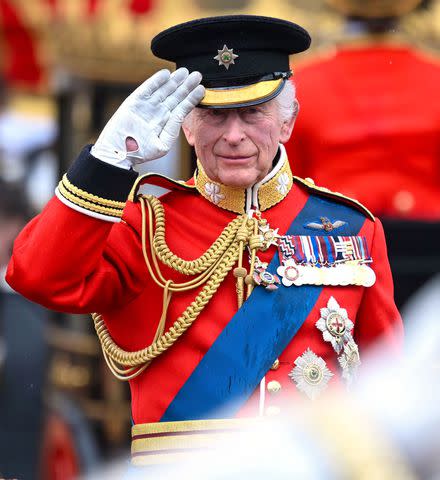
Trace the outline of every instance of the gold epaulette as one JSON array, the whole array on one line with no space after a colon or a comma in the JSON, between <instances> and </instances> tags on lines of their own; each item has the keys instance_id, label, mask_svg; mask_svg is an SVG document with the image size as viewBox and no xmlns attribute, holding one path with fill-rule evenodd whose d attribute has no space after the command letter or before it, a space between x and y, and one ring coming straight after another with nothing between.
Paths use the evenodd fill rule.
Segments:
<instances>
[{"instance_id":1,"label":"gold epaulette","mask_svg":"<svg viewBox=\"0 0 440 480\"><path fill-rule=\"evenodd\" d=\"M193 185L188 184L182 180L176 180L161 174L155 173L148 173L138 177L131 190L128 199L129 201L133 202L136 198L138 191L141 186L146 184L155 186L170 190L193 191L196 187Z\"/></svg>"},{"instance_id":2,"label":"gold epaulette","mask_svg":"<svg viewBox=\"0 0 440 480\"><path fill-rule=\"evenodd\" d=\"M316 194L326 197L339 199L344 203L355 208L360 211L369 218L373 221L375 221L375 217L366 207L356 200L337 192L334 192L324 187L320 187L315 185L313 179L309 178L303 179L299 177L293 176L293 180L302 185Z\"/></svg>"}]
</instances>

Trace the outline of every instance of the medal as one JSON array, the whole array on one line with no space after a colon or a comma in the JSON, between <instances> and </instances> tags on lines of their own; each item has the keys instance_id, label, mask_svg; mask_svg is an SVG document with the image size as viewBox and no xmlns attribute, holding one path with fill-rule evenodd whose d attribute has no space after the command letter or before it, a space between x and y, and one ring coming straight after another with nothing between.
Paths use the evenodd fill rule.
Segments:
<instances>
[{"instance_id":1,"label":"medal","mask_svg":"<svg viewBox=\"0 0 440 480\"><path fill-rule=\"evenodd\" d=\"M375 283L375 273L368 264L373 262L369 254L365 237L355 236L298 236L292 235L278 236L277 231L273 231L278 241L270 243L278 245L281 266L277 269L277 273L282 277L282 282L284 286L294 285L299 286L308 284L313 285L356 285L370 287Z\"/></svg>"},{"instance_id":2,"label":"medal","mask_svg":"<svg viewBox=\"0 0 440 480\"><path fill-rule=\"evenodd\" d=\"M287 260L284 265L277 268L277 272L282 278L282 284L288 287L292 285L298 278L300 274L298 267L294 260Z\"/></svg>"},{"instance_id":3,"label":"medal","mask_svg":"<svg viewBox=\"0 0 440 480\"><path fill-rule=\"evenodd\" d=\"M277 284L280 284L280 278L275 274L273 274L266 270L268 265L266 262L262 262L257 259L255 263L254 269L253 278L256 284L265 287L265 289L270 291L274 290L278 288Z\"/></svg>"},{"instance_id":4,"label":"medal","mask_svg":"<svg viewBox=\"0 0 440 480\"><path fill-rule=\"evenodd\" d=\"M269 225L267 224L261 226L261 225L258 227L262 237L263 243L263 245L261 249L262 251L266 251L271 245L273 245L277 246L278 242L278 240L280 237L278 234L278 228L276 229L271 229Z\"/></svg>"}]
</instances>

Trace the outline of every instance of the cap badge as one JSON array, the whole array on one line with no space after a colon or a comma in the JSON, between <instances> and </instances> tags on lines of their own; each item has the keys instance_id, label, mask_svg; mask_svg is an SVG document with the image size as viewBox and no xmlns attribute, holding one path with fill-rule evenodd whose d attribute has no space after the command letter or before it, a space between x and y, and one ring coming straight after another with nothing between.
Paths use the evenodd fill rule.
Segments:
<instances>
[{"instance_id":1,"label":"cap badge","mask_svg":"<svg viewBox=\"0 0 440 480\"><path fill-rule=\"evenodd\" d=\"M233 49L228 49L228 48L225 43L222 50L218 50L218 54L214 57L213 58L219 62L219 65L222 65L228 70L231 64L235 64L235 60L239 56L233 53Z\"/></svg>"}]
</instances>

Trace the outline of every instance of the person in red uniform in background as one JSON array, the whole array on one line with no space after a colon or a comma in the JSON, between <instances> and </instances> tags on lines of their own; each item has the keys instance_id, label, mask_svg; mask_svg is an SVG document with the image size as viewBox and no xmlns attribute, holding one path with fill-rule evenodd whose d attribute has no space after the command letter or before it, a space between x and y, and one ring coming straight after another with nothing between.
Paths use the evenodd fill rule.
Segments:
<instances>
[{"instance_id":1,"label":"person in red uniform in background","mask_svg":"<svg viewBox=\"0 0 440 480\"><path fill-rule=\"evenodd\" d=\"M301 176L313 178L317 183L357 199L378 216L417 220L440 220L440 62L410 45L401 42L395 32L399 16L413 9L421 1L393 2L371 2L363 0L328 0L331 4L347 16L347 38L334 48L295 68L294 80L297 87L301 113L295 127L295 133L286 146L294 171Z\"/></svg>"},{"instance_id":2,"label":"person in red uniform in background","mask_svg":"<svg viewBox=\"0 0 440 480\"><path fill-rule=\"evenodd\" d=\"M303 397L315 399L328 388L350 387L358 374L360 354L381 339L385 349L398 355L402 341L402 322L393 300L393 286L382 226L360 203L316 187L292 174L283 144L290 138L297 112L294 88L289 82L289 54L306 50L311 42L306 30L285 20L254 16L238 15L195 20L164 30L152 40L152 51L157 57L177 62L177 71L161 70L147 80L123 102L92 147L86 147L63 178L45 210L27 226L16 240L6 279L14 289L49 308L70 312L99 312L93 317L108 365L117 377L131 382L133 422L133 460L137 465L171 461L190 448L205 447L207 436L240 428L235 417L277 414L282 405ZM139 179L131 166L163 156L177 139L182 125L187 141L196 148L198 168L190 182L179 182L152 174ZM136 193L145 181L171 190L159 199Z\"/></svg>"}]
</instances>

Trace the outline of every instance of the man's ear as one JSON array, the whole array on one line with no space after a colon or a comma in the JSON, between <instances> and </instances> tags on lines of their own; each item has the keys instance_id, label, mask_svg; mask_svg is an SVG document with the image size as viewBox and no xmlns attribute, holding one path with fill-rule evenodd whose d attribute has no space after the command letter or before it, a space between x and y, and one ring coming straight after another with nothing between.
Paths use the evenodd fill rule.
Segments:
<instances>
[{"instance_id":1,"label":"man's ear","mask_svg":"<svg viewBox=\"0 0 440 480\"><path fill-rule=\"evenodd\" d=\"M182 129L187 140L190 146L194 146L194 135L192 129L192 123L193 119L187 117L183 123L182 125ZM192 113L188 114L192 116Z\"/></svg>"},{"instance_id":2,"label":"man's ear","mask_svg":"<svg viewBox=\"0 0 440 480\"><path fill-rule=\"evenodd\" d=\"M297 116L299 109L299 104L297 100L295 98L294 105L293 114L289 121L288 120L284 121L281 129L280 142L284 144L285 143L290 139L294 126Z\"/></svg>"}]
</instances>

